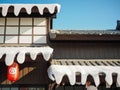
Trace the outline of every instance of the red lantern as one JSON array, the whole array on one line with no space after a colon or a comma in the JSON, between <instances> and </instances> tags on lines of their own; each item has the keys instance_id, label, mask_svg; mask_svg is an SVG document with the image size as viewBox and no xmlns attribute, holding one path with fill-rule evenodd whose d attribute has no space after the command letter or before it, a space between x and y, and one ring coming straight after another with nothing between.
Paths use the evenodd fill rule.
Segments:
<instances>
[{"instance_id":1,"label":"red lantern","mask_svg":"<svg viewBox=\"0 0 120 90\"><path fill-rule=\"evenodd\" d=\"M17 81L19 77L19 65L18 64L14 62L12 65L8 66L7 75L8 80L12 81L13 82Z\"/></svg>"}]
</instances>

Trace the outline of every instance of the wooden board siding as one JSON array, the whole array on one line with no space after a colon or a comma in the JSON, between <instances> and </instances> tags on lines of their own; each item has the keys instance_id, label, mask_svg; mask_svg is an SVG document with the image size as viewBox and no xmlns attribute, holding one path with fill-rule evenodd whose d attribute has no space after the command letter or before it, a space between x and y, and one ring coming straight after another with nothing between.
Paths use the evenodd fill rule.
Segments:
<instances>
[{"instance_id":1,"label":"wooden board siding","mask_svg":"<svg viewBox=\"0 0 120 90\"><path fill-rule=\"evenodd\" d=\"M94 42L54 42L50 43L50 46L54 49L53 58L56 59L120 59L120 42L96 42L92 41Z\"/></svg>"},{"instance_id":2,"label":"wooden board siding","mask_svg":"<svg viewBox=\"0 0 120 90\"><path fill-rule=\"evenodd\" d=\"M87 66L120 66L120 59L93 59L95 60L91 59L52 59L51 63L49 64L54 65L64 65L68 66L71 65L76 66L74 65Z\"/></svg>"},{"instance_id":3,"label":"wooden board siding","mask_svg":"<svg viewBox=\"0 0 120 90\"><path fill-rule=\"evenodd\" d=\"M12 87L14 86L8 86L10 87L6 86L4 87L0 87L0 90L47 90L45 86L25 86L27 87L23 86L23 87L16 86Z\"/></svg>"},{"instance_id":4,"label":"wooden board siding","mask_svg":"<svg viewBox=\"0 0 120 90\"><path fill-rule=\"evenodd\" d=\"M18 65L20 66L20 69L19 80L15 82L10 82L12 81L7 80L7 75L6 77L7 73L7 67L3 61L4 60L0 60L3 62L0 62L0 68L1 66L0 71L0 77L2 77L0 80L0 85L12 85L10 84L15 85L47 85L48 83L47 69L48 65L46 61L43 59L42 55L38 55L35 61L30 60L30 58L28 54L26 57L26 62L22 64ZM5 57L1 58L4 59L4 58Z\"/></svg>"},{"instance_id":5,"label":"wooden board siding","mask_svg":"<svg viewBox=\"0 0 120 90\"><path fill-rule=\"evenodd\" d=\"M52 89L55 90L87 90L85 86L77 85L75 86L70 87L72 86L61 86L57 88ZM120 90L120 88L118 87L113 86L110 88L106 88L106 86L102 86L98 87L98 90Z\"/></svg>"}]
</instances>

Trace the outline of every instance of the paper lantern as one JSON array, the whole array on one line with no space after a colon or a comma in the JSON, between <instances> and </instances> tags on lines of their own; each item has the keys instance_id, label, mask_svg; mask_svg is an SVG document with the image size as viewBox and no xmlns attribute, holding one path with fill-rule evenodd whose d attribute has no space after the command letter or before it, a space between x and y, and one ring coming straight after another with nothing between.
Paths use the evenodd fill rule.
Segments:
<instances>
[{"instance_id":1,"label":"paper lantern","mask_svg":"<svg viewBox=\"0 0 120 90\"><path fill-rule=\"evenodd\" d=\"M13 82L17 81L19 77L19 66L15 61L12 65L8 66L7 75L7 79Z\"/></svg>"}]
</instances>

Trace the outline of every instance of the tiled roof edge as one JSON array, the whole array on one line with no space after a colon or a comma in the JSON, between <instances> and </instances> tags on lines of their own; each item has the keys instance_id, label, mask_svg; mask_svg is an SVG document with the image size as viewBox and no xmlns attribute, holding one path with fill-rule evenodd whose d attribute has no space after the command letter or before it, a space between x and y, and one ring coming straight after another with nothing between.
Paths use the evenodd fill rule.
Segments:
<instances>
[{"instance_id":1,"label":"tiled roof edge","mask_svg":"<svg viewBox=\"0 0 120 90\"><path fill-rule=\"evenodd\" d=\"M53 34L62 34L60 35L64 34L62 35L66 34L70 35L72 34L75 35L73 34L87 35L104 35L102 34L109 35L120 35L120 31L118 30L50 30L50 33Z\"/></svg>"}]
</instances>

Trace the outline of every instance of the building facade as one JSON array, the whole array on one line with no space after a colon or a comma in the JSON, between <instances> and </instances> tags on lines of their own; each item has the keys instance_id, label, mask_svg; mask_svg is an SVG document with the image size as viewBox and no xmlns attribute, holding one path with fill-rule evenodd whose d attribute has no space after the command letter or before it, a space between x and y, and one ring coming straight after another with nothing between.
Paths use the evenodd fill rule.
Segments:
<instances>
[{"instance_id":1,"label":"building facade","mask_svg":"<svg viewBox=\"0 0 120 90\"><path fill-rule=\"evenodd\" d=\"M1 68L0 73L1 73L0 78L1 76L0 83L0 89L5 90L25 90L23 89L30 90L47 90L47 86L49 82L47 72L48 64L47 62L51 59L53 50L52 48L48 46L48 31L53 27L51 27L52 19L56 17L56 13L60 12L59 11L60 5L56 4L0 4L0 55L0 64ZM19 64L19 77L18 81L14 82L9 81L7 78L7 68L14 62L20 63Z\"/></svg>"},{"instance_id":2,"label":"building facade","mask_svg":"<svg viewBox=\"0 0 120 90\"><path fill-rule=\"evenodd\" d=\"M1 65L0 74L0 89L3 90L86 90L85 84L88 79L100 90L119 90L120 82L120 70L119 72L120 66L120 30L82 30L78 31L74 30L53 30L52 25L53 20L56 16L60 9L60 5L56 4L0 4L0 67ZM12 65L16 61L19 65L19 79L14 82L7 80L7 70L8 66Z\"/></svg>"}]
</instances>

